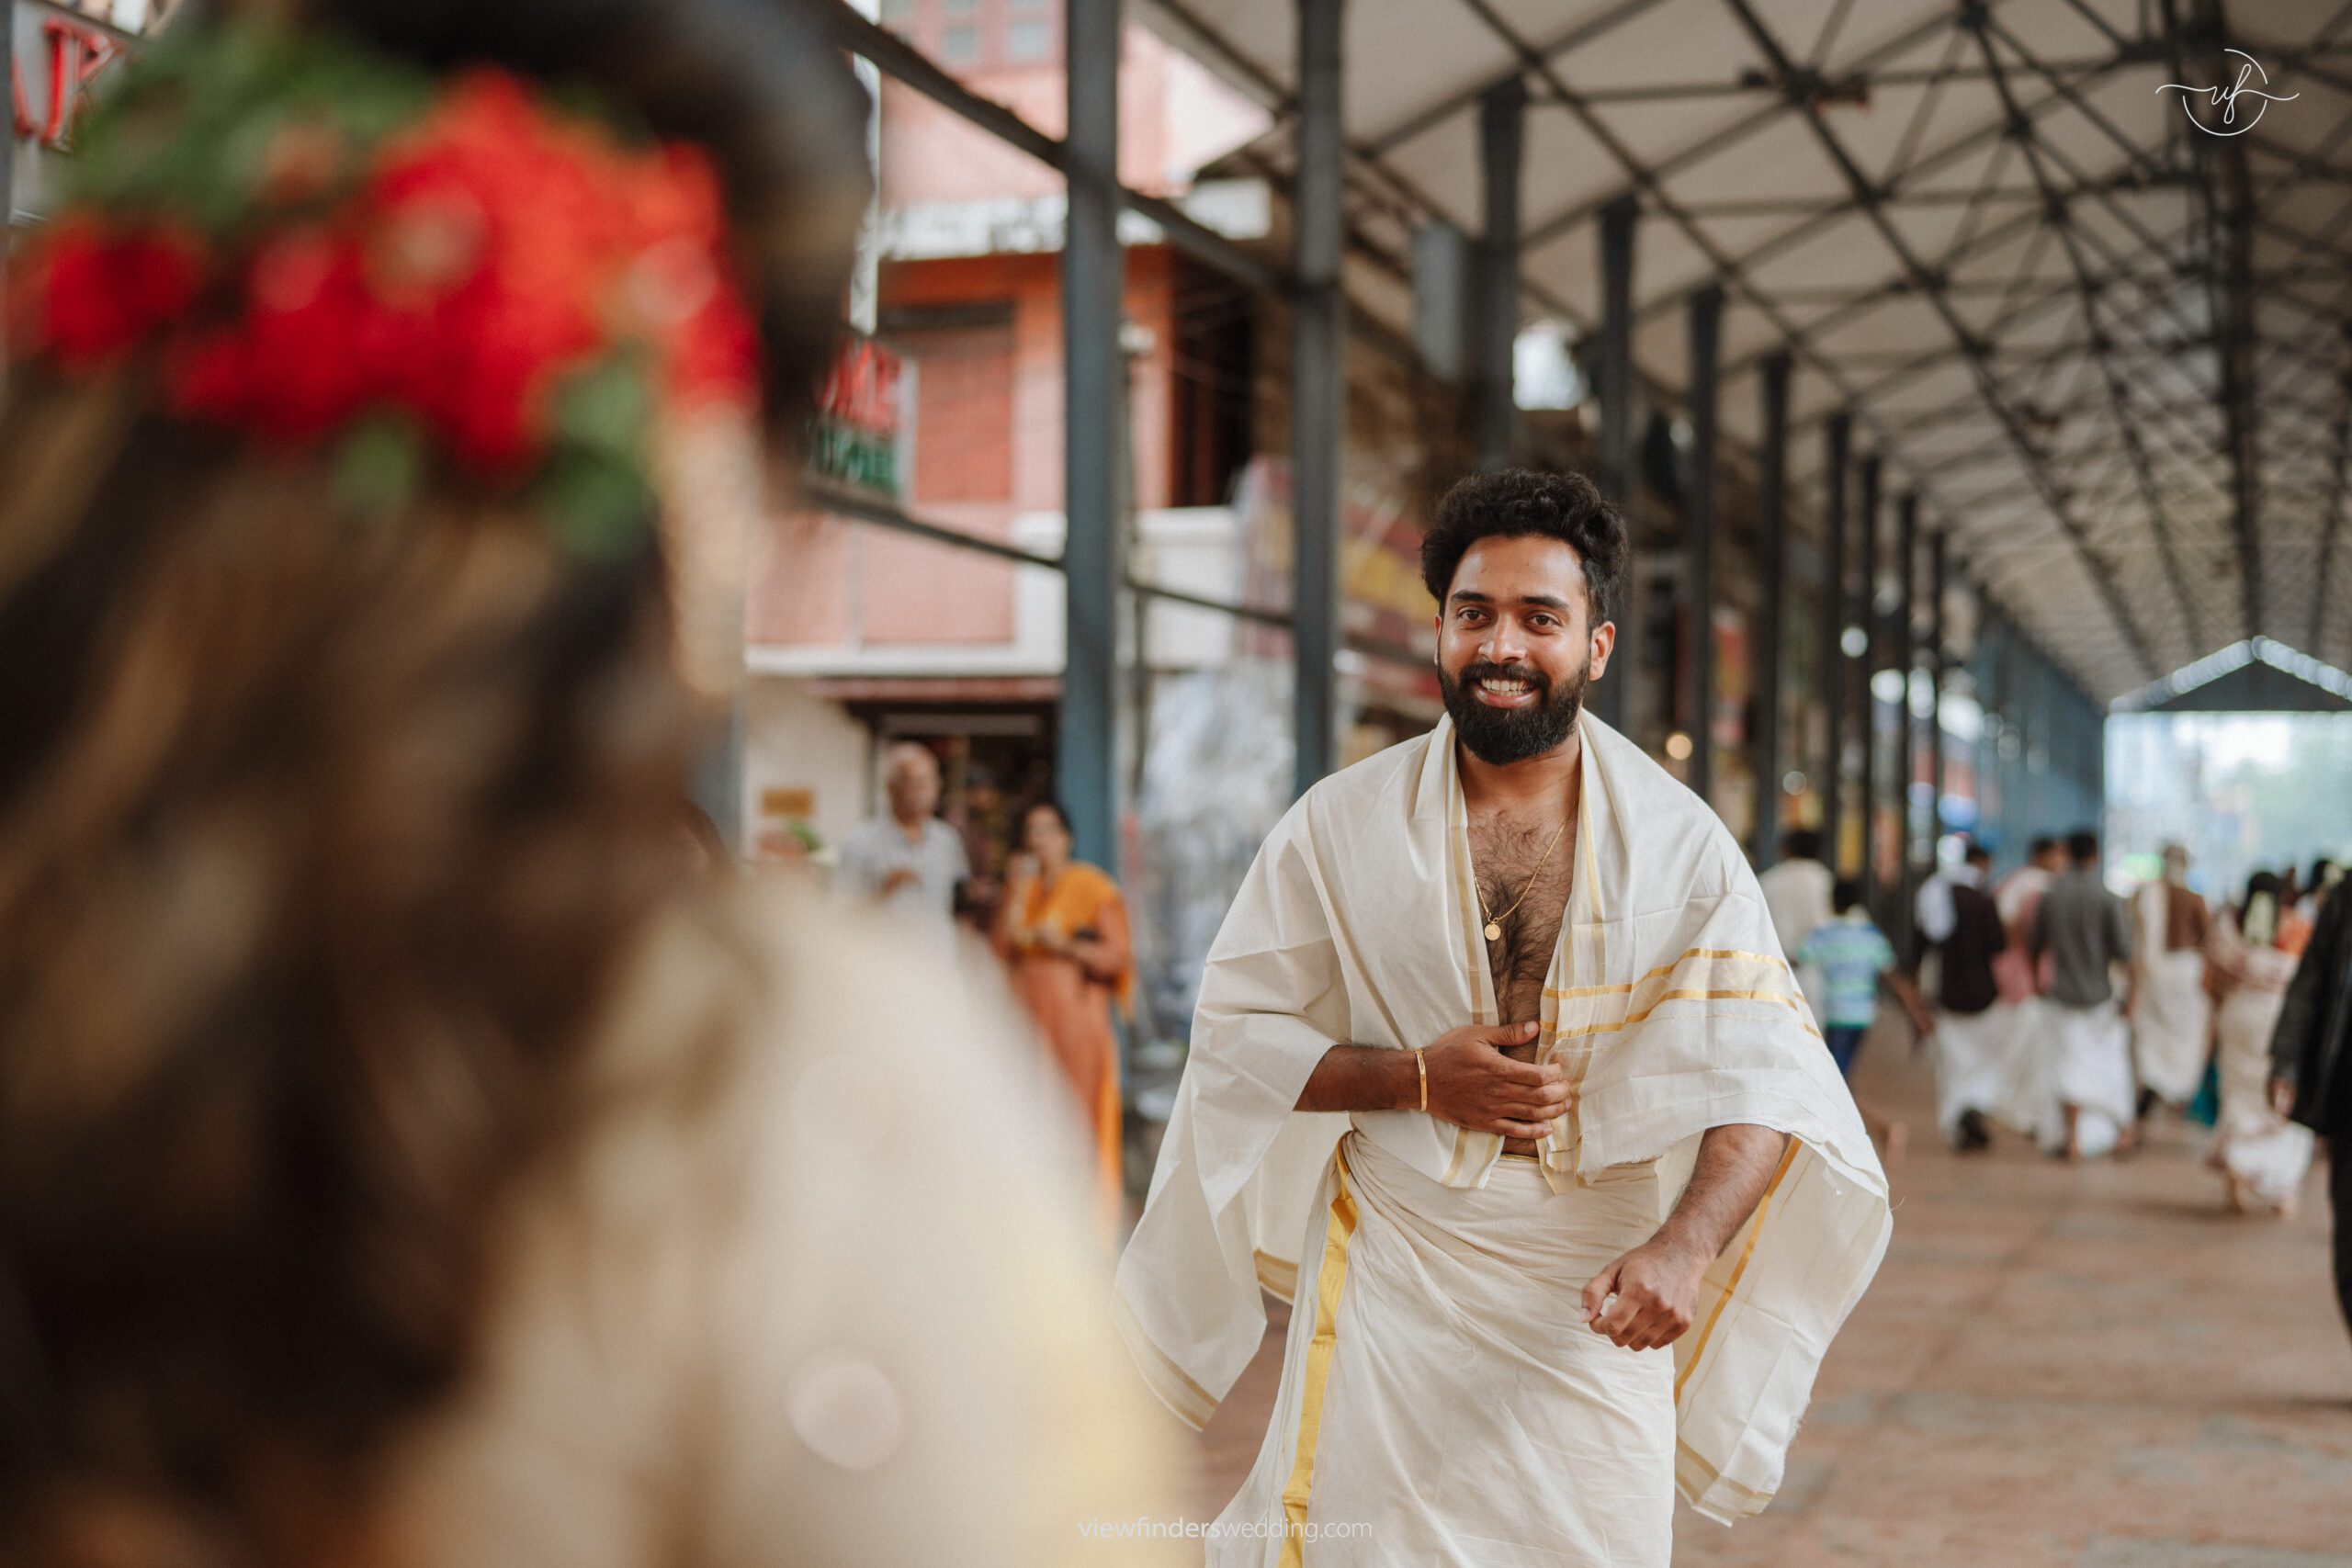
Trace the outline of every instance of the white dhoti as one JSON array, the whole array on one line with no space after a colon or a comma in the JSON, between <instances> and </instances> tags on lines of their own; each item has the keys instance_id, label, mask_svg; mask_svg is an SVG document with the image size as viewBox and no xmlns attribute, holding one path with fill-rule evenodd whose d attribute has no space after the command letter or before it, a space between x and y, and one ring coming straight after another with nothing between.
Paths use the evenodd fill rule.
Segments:
<instances>
[{"instance_id":1,"label":"white dhoti","mask_svg":"<svg viewBox=\"0 0 2352 1568\"><path fill-rule=\"evenodd\" d=\"M2046 1143L2050 1126L2060 1118L2048 1034L2048 1016L2052 1004L2036 996L2017 1002L1997 1004L1992 1011L2006 1018L2012 1047L2006 1063L2000 1097L1994 1109L1995 1114L2015 1130Z\"/></svg>"},{"instance_id":2,"label":"white dhoti","mask_svg":"<svg viewBox=\"0 0 2352 1568\"><path fill-rule=\"evenodd\" d=\"M1955 1140L1961 1120L1971 1110L1985 1114L2004 1114L2010 1102L2012 1082L2017 1075L2018 1035L2012 1009L1997 1004L1973 1014L1937 1010L1933 1036L1939 1126L1948 1141Z\"/></svg>"},{"instance_id":3,"label":"white dhoti","mask_svg":"<svg viewBox=\"0 0 2352 1568\"><path fill-rule=\"evenodd\" d=\"M1676 1438L1674 1352L1623 1350L1577 1320L1580 1294L1595 1272L1651 1235L1668 1210L1657 1161L1628 1166L1555 1194L1533 1159L1504 1158L1484 1188L1445 1188L1360 1133L1341 1141L1315 1197L1275 1410L1257 1461L1209 1538L1209 1568L1279 1568L1285 1556L1332 1568L1413 1563L1418 1568L1664 1568L1670 1562Z\"/></svg>"},{"instance_id":4,"label":"white dhoti","mask_svg":"<svg viewBox=\"0 0 2352 1568\"><path fill-rule=\"evenodd\" d=\"M1212 1562L1396 1564L1664 1564L1672 1491L1724 1524L1763 1509L1773 1495L1824 1350L1875 1271L1892 1228L1883 1171L1784 960L1754 876L1719 818L1636 748L1587 715L1574 882L1537 1018L1537 1059L1563 1065L1573 1099L1528 1159L1504 1157L1502 1139L1412 1111L1298 1113L1300 1091L1335 1043L1411 1050L1464 1025L1498 1022L1450 724L1318 783L1277 825L1238 895L1206 964L1187 1065L1143 1214L1118 1270L1121 1319L1145 1379L1177 1415L1201 1426L1261 1345L1262 1286L1297 1298L1279 1404L1257 1466L1227 1516L1236 1529L1326 1523L1311 1549L1300 1535L1232 1535L1213 1544ZM1595 1269L1653 1234L1712 1127L1760 1124L1791 1135L1763 1201L1701 1281L1696 1325L1661 1357L1623 1352L1577 1322L1579 1292Z\"/></svg>"},{"instance_id":5,"label":"white dhoti","mask_svg":"<svg viewBox=\"0 0 2352 1568\"><path fill-rule=\"evenodd\" d=\"M2095 1156L2110 1151L2137 1119L2130 1032L2116 1003L2111 1000L2091 1008L2077 1008L2053 1002L2047 1004L2044 1021L2053 1095L2061 1107L2073 1106L2077 1111L2076 1138L2084 1155ZM2045 1140L2064 1143L2064 1121L2045 1134Z\"/></svg>"},{"instance_id":6,"label":"white dhoti","mask_svg":"<svg viewBox=\"0 0 2352 1568\"><path fill-rule=\"evenodd\" d=\"M2204 986L2204 955L2199 949L2153 953L2146 961L2131 1025L2140 1079L2169 1103L2182 1106L2196 1097L2207 1063L2211 1014Z\"/></svg>"},{"instance_id":7,"label":"white dhoti","mask_svg":"<svg viewBox=\"0 0 2352 1568\"><path fill-rule=\"evenodd\" d=\"M2276 1210L2291 1205L2313 1157L2314 1136L2311 1130L2278 1115L2269 1102L2271 1035L2284 1000L2283 992L2246 987L2233 992L2217 1013L2220 1106L2216 1156L2242 1205Z\"/></svg>"}]
</instances>

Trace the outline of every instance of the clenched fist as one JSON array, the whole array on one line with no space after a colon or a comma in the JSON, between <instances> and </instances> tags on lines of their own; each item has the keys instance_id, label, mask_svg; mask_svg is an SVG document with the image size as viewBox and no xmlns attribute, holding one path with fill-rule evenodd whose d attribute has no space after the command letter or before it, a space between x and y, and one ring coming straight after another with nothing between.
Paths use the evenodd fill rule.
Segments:
<instances>
[{"instance_id":1,"label":"clenched fist","mask_svg":"<svg viewBox=\"0 0 2352 1568\"><path fill-rule=\"evenodd\" d=\"M1698 1287L1712 1258L1674 1243L1654 1238L1606 1266L1586 1287L1581 1303L1582 1318L1621 1348L1641 1350L1671 1345L1690 1328L1695 1315Z\"/></svg>"}]
</instances>

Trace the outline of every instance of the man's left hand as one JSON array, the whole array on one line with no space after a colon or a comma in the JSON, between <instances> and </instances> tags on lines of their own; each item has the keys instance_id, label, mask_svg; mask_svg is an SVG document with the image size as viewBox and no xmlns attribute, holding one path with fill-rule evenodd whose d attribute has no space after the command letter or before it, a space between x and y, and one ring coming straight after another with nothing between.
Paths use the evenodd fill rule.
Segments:
<instances>
[{"instance_id":1,"label":"man's left hand","mask_svg":"<svg viewBox=\"0 0 2352 1568\"><path fill-rule=\"evenodd\" d=\"M1637 1350L1670 1346L1692 1326L1699 1286L1711 1259L1676 1243L1654 1238L1606 1266L1586 1287L1581 1303L1585 1320L1620 1347Z\"/></svg>"}]
</instances>

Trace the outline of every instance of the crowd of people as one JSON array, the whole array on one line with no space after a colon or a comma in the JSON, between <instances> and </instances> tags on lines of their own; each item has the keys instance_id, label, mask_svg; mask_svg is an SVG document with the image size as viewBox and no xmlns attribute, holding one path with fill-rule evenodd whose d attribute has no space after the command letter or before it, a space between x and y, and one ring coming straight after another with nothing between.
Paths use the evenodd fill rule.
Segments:
<instances>
[{"instance_id":1,"label":"crowd of people","mask_svg":"<svg viewBox=\"0 0 2352 1568\"><path fill-rule=\"evenodd\" d=\"M1989 850L1973 842L1919 886L1914 907L1915 951L1902 955L1864 908L1859 884L1832 877L1817 834L1799 829L1783 839L1783 858L1759 878L1785 950L1792 958L1840 1071L1848 1073L1885 994L1898 1000L1936 1071L1938 1131L1961 1154L1988 1150L2001 1124L2070 1161L2132 1153L2148 1117L2165 1110L2211 1127L2211 1157L2235 1211L2291 1213L2313 1154L2313 1130L2289 1119L2282 1063L2295 1055L2279 1022L2301 961L2343 874L2335 862L2319 860L2300 881L2294 869L2253 874L2240 897L2215 909L2189 886L2189 857L2178 844L2165 848L2162 871L2122 899L2106 885L2096 832L2034 840L2022 866L1995 883ZM1905 1128L1865 1103L1864 1117L1890 1155L1903 1148Z\"/></svg>"}]
</instances>

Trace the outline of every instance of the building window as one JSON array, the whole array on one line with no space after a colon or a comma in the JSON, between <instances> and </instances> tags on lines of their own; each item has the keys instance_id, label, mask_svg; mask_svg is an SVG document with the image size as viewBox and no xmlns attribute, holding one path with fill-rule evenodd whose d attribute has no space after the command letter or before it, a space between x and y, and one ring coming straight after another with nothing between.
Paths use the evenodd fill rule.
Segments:
<instances>
[{"instance_id":1,"label":"building window","mask_svg":"<svg viewBox=\"0 0 2352 1568\"><path fill-rule=\"evenodd\" d=\"M977 62L980 55L979 31L977 27L969 25L956 25L942 28L940 57L943 63L949 65L969 65Z\"/></svg>"},{"instance_id":2,"label":"building window","mask_svg":"<svg viewBox=\"0 0 2352 1568\"><path fill-rule=\"evenodd\" d=\"M885 311L882 334L913 369L913 393L905 414L912 452L907 498L914 503L1010 502L1013 495L1014 398L1014 335L1010 307L985 305L964 309Z\"/></svg>"},{"instance_id":3,"label":"building window","mask_svg":"<svg viewBox=\"0 0 2352 1568\"><path fill-rule=\"evenodd\" d=\"M1012 21L1007 25L1004 36L1004 54L1007 62L1027 63L1047 61L1053 57L1054 41L1051 22L1041 20Z\"/></svg>"},{"instance_id":4,"label":"building window","mask_svg":"<svg viewBox=\"0 0 2352 1568\"><path fill-rule=\"evenodd\" d=\"M920 7L920 0L882 0L880 20L886 26L903 28L914 20Z\"/></svg>"},{"instance_id":5,"label":"building window","mask_svg":"<svg viewBox=\"0 0 2352 1568\"><path fill-rule=\"evenodd\" d=\"M941 0L941 8L944 14L952 17L970 17L976 15L978 10L978 0Z\"/></svg>"}]
</instances>

